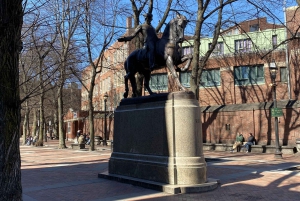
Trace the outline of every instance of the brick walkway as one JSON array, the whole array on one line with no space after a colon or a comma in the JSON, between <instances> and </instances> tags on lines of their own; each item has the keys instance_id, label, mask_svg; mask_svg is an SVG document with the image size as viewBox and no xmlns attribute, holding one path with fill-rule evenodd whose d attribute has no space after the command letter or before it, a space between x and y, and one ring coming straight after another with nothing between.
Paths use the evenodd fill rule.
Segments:
<instances>
[{"instance_id":1,"label":"brick walkway","mask_svg":"<svg viewBox=\"0 0 300 201\"><path fill-rule=\"evenodd\" d=\"M44 147L21 146L22 171L23 201L95 201L126 200L159 200L163 201L167 200L180 200L184 201L195 200L213 201L218 200L230 201L241 200L275 200L292 201L299 200L300 192L300 171L287 171L285 169L300 165L300 155L283 155L283 159L275 159L273 154L264 154L217 152L204 152L205 158L207 158L207 177L212 178L219 179L221 184L216 190L210 192L190 194L181 194L173 195L113 181L98 178L98 173L105 171L108 167L108 162L111 152L110 147L97 146L97 151L92 152L85 150L57 149L58 142L54 140L46 143ZM67 142L69 148L71 142Z\"/></svg>"}]
</instances>

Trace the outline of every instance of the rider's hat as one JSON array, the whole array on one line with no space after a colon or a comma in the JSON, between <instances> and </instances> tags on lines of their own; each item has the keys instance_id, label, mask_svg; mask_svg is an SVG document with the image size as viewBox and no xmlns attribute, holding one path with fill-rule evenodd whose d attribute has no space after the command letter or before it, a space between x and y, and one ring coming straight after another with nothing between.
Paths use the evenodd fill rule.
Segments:
<instances>
[{"instance_id":1,"label":"rider's hat","mask_svg":"<svg viewBox=\"0 0 300 201\"><path fill-rule=\"evenodd\" d=\"M151 13L148 13L144 14L144 17L147 18L151 18L152 20L153 15Z\"/></svg>"}]
</instances>

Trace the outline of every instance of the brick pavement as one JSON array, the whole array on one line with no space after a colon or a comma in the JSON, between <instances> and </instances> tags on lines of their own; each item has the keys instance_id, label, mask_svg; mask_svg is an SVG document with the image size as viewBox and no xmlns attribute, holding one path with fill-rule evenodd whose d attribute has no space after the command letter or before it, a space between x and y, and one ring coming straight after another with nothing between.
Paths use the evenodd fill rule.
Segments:
<instances>
[{"instance_id":1,"label":"brick pavement","mask_svg":"<svg viewBox=\"0 0 300 201\"><path fill-rule=\"evenodd\" d=\"M139 200L162 200L173 201L205 200L209 201L222 200L226 201L245 200L280 200L287 201L299 200L300 192L300 172L284 170L296 166L300 166L300 155L283 155L283 159L275 159L273 154L264 154L217 152L211 152L205 151L204 154L207 159L207 177L220 180L220 185L216 190L204 193L182 194L173 195L114 181L98 178L98 173L106 171L108 167L108 162L111 152L110 147L97 146L97 151L92 152L85 150L57 149L58 141L54 140L46 143L44 147L21 146L23 201L82 201ZM67 146L70 147L71 142L67 141Z\"/></svg>"}]
</instances>

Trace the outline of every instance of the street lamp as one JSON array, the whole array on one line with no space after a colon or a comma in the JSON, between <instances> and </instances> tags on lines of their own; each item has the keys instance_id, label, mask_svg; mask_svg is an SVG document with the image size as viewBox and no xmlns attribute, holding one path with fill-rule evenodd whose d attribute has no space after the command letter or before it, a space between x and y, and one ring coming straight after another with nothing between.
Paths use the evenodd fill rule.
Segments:
<instances>
[{"instance_id":1,"label":"street lamp","mask_svg":"<svg viewBox=\"0 0 300 201\"><path fill-rule=\"evenodd\" d=\"M270 76L272 80L273 99L273 101L274 105L273 110L277 110L276 90L276 78L277 70L278 70L275 62L270 62L269 65ZM275 131L275 139L276 145L275 158L282 158L282 154L279 148L279 142L278 125L278 118L276 114L275 117L274 125Z\"/></svg>"},{"instance_id":2,"label":"street lamp","mask_svg":"<svg viewBox=\"0 0 300 201\"><path fill-rule=\"evenodd\" d=\"M107 140L106 142L107 138L107 131L106 126L107 128L106 121L106 105L108 97L107 91L106 94L105 92L103 99L104 97L104 112L105 110L104 117L105 117L104 120L105 118L104 125L104 138L103 145L106 146L107 146Z\"/></svg>"}]
</instances>

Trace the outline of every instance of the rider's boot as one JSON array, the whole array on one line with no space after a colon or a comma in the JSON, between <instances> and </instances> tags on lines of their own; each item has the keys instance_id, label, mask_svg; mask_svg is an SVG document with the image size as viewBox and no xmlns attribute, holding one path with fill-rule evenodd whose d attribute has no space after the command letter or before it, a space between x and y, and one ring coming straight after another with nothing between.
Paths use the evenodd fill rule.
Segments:
<instances>
[{"instance_id":1,"label":"rider's boot","mask_svg":"<svg viewBox=\"0 0 300 201\"><path fill-rule=\"evenodd\" d=\"M129 78L131 74L130 72L128 73L124 76L125 79L129 79Z\"/></svg>"},{"instance_id":2,"label":"rider's boot","mask_svg":"<svg viewBox=\"0 0 300 201\"><path fill-rule=\"evenodd\" d=\"M150 67L150 71L153 71L157 66L158 65L154 64Z\"/></svg>"}]
</instances>

